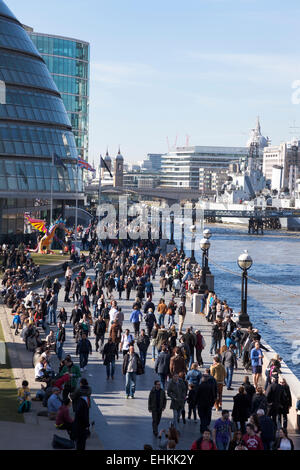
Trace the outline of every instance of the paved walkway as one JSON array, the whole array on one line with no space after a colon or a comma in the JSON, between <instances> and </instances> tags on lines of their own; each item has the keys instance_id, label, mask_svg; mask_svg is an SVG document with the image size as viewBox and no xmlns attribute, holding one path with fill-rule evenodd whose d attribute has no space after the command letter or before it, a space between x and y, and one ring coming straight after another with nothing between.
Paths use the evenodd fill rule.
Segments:
<instances>
[{"instance_id":1,"label":"paved walkway","mask_svg":"<svg viewBox=\"0 0 300 470\"><path fill-rule=\"evenodd\" d=\"M137 386L134 400L126 400L125 395L125 380L122 374L122 353L116 364L115 381L106 381L106 371L100 353L93 353L90 357L87 369L83 374L87 379L92 388L92 404L91 417L95 422L95 429L105 449L110 450L129 450L142 449L145 443L151 444L154 449L158 449L158 441L152 434L151 418L147 404L149 392L153 385L154 380L158 378L153 368L155 363L151 360L150 346L148 351L145 374L137 377ZM212 326L201 316L190 313L191 309L188 302L188 311L184 327L192 325L196 328L200 329L205 338L206 347L203 353L204 367L210 367L213 358L208 354L211 341L210 331ZM200 421L196 424L187 420L187 424L180 423L179 428L181 436L178 448L182 450L190 448L192 442L199 437L200 427ZM233 398L245 375L244 368L240 365L238 370L234 372L233 381L233 391L224 390L223 399L223 408L232 409ZM71 325L69 323L66 328L66 340L63 351L72 355L74 362L78 363L78 359L75 355L76 344L73 338ZM128 328L132 331L129 319L134 298L134 293L130 301L121 300L117 302L124 312L125 319L123 329ZM168 400L166 409L163 415L159 429L167 428L174 415L170 409L170 401ZM63 302L63 294L62 290L59 296L59 307L64 306L69 315L73 304ZM155 293L153 300L156 306L160 297L158 281L154 282ZM213 421L219 417L221 413L213 410ZM90 338L95 352L93 332ZM89 270L86 274L93 276L95 271ZM171 293L167 293L166 298L167 302L171 297Z\"/></svg>"}]
</instances>

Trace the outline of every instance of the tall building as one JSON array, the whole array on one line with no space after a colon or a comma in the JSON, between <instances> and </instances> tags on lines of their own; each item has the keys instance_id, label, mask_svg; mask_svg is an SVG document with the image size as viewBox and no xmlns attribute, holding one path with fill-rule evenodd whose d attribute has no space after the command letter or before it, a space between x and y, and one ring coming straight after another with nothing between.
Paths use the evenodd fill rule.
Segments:
<instances>
[{"instance_id":1,"label":"tall building","mask_svg":"<svg viewBox=\"0 0 300 470\"><path fill-rule=\"evenodd\" d=\"M282 167L283 174L282 177L282 188L290 187L291 171L293 174L295 166L300 171L300 141L296 140L289 142L284 142L277 146L269 146L264 148L263 159L263 173L266 178L272 180L273 172L273 167L279 166Z\"/></svg>"},{"instance_id":2,"label":"tall building","mask_svg":"<svg viewBox=\"0 0 300 470\"><path fill-rule=\"evenodd\" d=\"M148 153L146 158L143 161L141 165L141 170L144 171L150 171L157 172L161 171L162 155L163 154L154 154Z\"/></svg>"},{"instance_id":3,"label":"tall building","mask_svg":"<svg viewBox=\"0 0 300 470\"><path fill-rule=\"evenodd\" d=\"M113 186L116 187L123 187L123 179L124 167L123 169L124 161L123 156L121 155L120 148L115 159L114 166L114 171Z\"/></svg>"},{"instance_id":4,"label":"tall building","mask_svg":"<svg viewBox=\"0 0 300 470\"><path fill-rule=\"evenodd\" d=\"M88 42L65 37L34 32L32 28L24 26L39 52L43 58L60 92L71 123L78 151L81 157L88 161L89 129L89 67L90 47Z\"/></svg>"},{"instance_id":5,"label":"tall building","mask_svg":"<svg viewBox=\"0 0 300 470\"><path fill-rule=\"evenodd\" d=\"M52 180L54 209L63 215L64 205L77 198L83 199L82 170L78 171L77 160L77 150L71 124L59 92L50 74L44 61L22 25L4 3L0 0L0 79L6 84L0 107L0 234L15 234L24 230L24 212L31 212L34 217L49 217L49 205ZM52 165L52 159L55 152L66 167Z\"/></svg>"},{"instance_id":6,"label":"tall building","mask_svg":"<svg viewBox=\"0 0 300 470\"><path fill-rule=\"evenodd\" d=\"M247 156L249 150L245 147L220 147L197 146L193 147L177 147L174 151L170 151L168 154L162 155L162 167L161 186L168 187L180 187L198 190L200 185L199 178L199 169L202 168L217 169L215 170L227 169L229 165L232 161L236 161L243 157Z\"/></svg>"}]
</instances>

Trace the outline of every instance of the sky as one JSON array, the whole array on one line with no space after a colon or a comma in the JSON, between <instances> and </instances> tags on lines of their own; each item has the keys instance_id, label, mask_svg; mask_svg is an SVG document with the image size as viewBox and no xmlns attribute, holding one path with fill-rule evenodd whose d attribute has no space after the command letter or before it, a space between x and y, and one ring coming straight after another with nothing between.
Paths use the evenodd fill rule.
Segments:
<instances>
[{"instance_id":1,"label":"sky","mask_svg":"<svg viewBox=\"0 0 300 470\"><path fill-rule=\"evenodd\" d=\"M125 160L133 162L144 159L147 153L166 153L171 146L198 145L244 146L259 114L263 134L270 137L272 144L276 145L295 136L300 138L300 64L299 57L300 31L299 25L300 5L298 0L187 0L108 0L50 0L5 0L8 6L21 22L34 27L35 31L72 37L88 41L91 47L90 88L90 163L108 148L112 157L117 153L119 144Z\"/></svg>"}]
</instances>

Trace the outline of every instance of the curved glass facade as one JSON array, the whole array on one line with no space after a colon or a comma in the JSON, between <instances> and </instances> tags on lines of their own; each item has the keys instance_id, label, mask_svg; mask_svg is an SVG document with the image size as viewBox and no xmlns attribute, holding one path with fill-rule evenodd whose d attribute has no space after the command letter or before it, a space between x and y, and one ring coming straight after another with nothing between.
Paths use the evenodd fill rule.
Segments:
<instances>
[{"instance_id":1,"label":"curved glass facade","mask_svg":"<svg viewBox=\"0 0 300 470\"><path fill-rule=\"evenodd\" d=\"M39 198L49 202L51 189L51 178L53 183L54 207L65 202L76 198L76 192L82 192L82 171L77 169L77 162L78 152L71 124L62 99L43 59L23 27L9 10L2 0L0 0L0 79L5 83L4 104L0 103L0 233L4 233L8 230L14 232L12 220L14 208L22 213L22 208L18 202L15 208L11 201L27 201L25 207L38 205L34 202ZM65 168L52 165L52 157L55 152L63 161ZM6 229L1 221L10 219Z\"/></svg>"},{"instance_id":2,"label":"curved glass facade","mask_svg":"<svg viewBox=\"0 0 300 470\"><path fill-rule=\"evenodd\" d=\"M89 44L85 42L77 40L33 32L30 28L26 28L37 49L43 58L60 92L71 123L78 151L82 158L88 160L89 91Z\"/></svg>"}]
</instances>

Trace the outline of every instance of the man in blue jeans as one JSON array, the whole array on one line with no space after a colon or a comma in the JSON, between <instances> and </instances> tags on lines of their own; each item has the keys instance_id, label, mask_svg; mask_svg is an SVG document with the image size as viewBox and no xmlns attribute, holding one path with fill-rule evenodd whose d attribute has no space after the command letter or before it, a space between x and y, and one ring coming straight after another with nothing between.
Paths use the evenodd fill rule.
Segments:
<instances>
[{"instance_id":1,"label":"man in blue jeans","mask_svg":"<svg viewBox=\"0 0 300 470\"><path fill-rule=\"evenodd\" d=\"M80 369L81 371L86 370L86 368L88 361L89 354L92 354L92 347L90 342L87 338L87 337L86 333L82 333L82 339L78 342L76 350L76 355L80 354L79 355L80 361Z\"/></svg>"},{"instance_id":2,"label":"man in blue jeans","mask_svg":"<svg viewBox=\"0 0 300 470\"><path fill-rule=\"evenodd\" d=\"M140 359L138 355L134 350L134 346L130 346L128 353L124 356L123 365L122 371L126 378L126 383L125 388L126 394L126 398L134 398L136 387L136 377L138 372L142 374L143 367Z\"/></svg>"},{"instance_id":3,"label":"man in blue jeans","mask_svg":"<svg viewBox=\"0 0 300 470\"><path fill-rule=\"evenodd\" d=\"M231 388L234 366L237 370L237 362L236 355L234 351L235 347L232 343L228 350L224 353L222 361L224 366L226 370L226 374L225 383L227 387L227 390L234 390Z\"/></svg>"}]
</instances>

